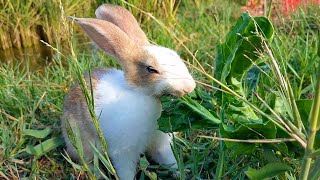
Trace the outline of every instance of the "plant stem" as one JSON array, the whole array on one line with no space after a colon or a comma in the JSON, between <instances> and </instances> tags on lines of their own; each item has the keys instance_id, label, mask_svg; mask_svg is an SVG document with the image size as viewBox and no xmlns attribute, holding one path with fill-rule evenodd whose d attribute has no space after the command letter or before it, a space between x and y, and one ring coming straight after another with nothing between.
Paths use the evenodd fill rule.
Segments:
<instances>
[{"instance_id":1,"label":"plant stem","mask_svg":"<svg viewBox=\"0 0 320 180\"><path fill-rule=\"evenodd\" d=\"M265 9L265 11L268 10L268 14L267 15L268 18L270 19L272 11L273 6L272 8L273 2L273 0L271 0L269 4L269 5L268 9L266 8ZM265 7L268 6L267 5L267 1L265 0Z\"/></svg>"},{"instance_id":2,"label":"plant stem","mask_svg":"<svg viewBox=\"0 0 320 180\"><path fill-rule=\"evenodd\" d=\"M219 143L219 155L218 164L216 170L215 178L213 179L221 179L223 177L225 156L225 150L224 143L225 142L221 141ZM221 137L221 134L218 136Z\"/></svg>"},{"instance_id":3,"label":"plant stem","mask_svg":"<svg viewBox=\"0 0 320 180\"><path fill-rule=\"evenodd\" d=\"M315 138L317 130L317 125L319 120L320 108L320 67L319 65L318 75L316 79L317 79L315 96L314 99L309 121L310 121L310 126L308 134L307 143L307 147L305 151L305 153L302 164L302 169L300 177L300 180L307 180L310 170L312 158L309 156L312 154Z\"/></svg>"}]
</instances>

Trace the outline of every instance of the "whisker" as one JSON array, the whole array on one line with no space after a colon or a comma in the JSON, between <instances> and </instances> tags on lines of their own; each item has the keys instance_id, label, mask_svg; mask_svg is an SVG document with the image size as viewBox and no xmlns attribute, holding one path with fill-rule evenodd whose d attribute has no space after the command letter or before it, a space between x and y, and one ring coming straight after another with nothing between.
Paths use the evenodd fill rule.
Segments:
<instances>
[{"instance_id":1,"label":"whisker","mask_svg":"<svg viewBox=\"0 0 320 180\"><path fill-rule=\"evenodd\" d=\"M163 72L173 75L178 76L182 76L180 74L168 71L163 71Z\"/></svg>"},{"instance_id":2,"label":"whisker","mask_svg":"<svg viewBox=\"0 0 320 180\"><path fill-rule=\"evenodd\" d=\"M170 66L176 66L178 65L170 64L161 64L159 65Z\"/></svg>"}]
</instances>

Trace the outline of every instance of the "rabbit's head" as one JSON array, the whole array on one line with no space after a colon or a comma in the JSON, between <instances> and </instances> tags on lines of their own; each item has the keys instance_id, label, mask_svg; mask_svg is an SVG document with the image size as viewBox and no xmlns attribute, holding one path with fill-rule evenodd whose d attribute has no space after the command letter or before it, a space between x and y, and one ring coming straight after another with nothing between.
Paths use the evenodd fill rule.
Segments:
<instances>
[{"instance_id":1,"label":"rabbit's head","mask_svg":"<svg viewBox=\"0 0 320 180\"><path fill-rule=\"evenodd\" d=\"M139 26L136 20L130 12L120 6L106 5L101 5L96 11L96 15L98 19L92 18L73 18L83 29L92 40L101 48L116 58L124 71L126 79L129 85L140 90L149 95L162 96L160 95L168 94L176 96L180 96L192 92L196 85L186 66L176 52L167 48L162 47L150 44L146 36Z\"/></svg>"}]
</instances>

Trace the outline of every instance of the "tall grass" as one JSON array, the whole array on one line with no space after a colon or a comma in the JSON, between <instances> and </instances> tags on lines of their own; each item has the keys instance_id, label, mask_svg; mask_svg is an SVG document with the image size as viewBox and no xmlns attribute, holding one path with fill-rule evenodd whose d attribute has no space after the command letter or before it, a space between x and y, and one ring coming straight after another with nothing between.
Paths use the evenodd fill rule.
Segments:
<instances>
[{"instance_id":1,"label":"tall grass","mask_svg":"<svg viewBox=\"0 0 320 180\"><path fill-rule=\"evenodd\" d=\"M0 49L6 49L14 47L17 48L29 47L40 43L40 39L50 43L61 43L68 38L63 29L63 25L59 22L61 22L60 6L63 6L66 14L82 16L87 16L91 14L95 6L95 1L91 0L84 1L80 0L74 0L62 1L62 5L57 1L35 0L26 1L22 0L0 0L0 10Z\"/></svg>"},{"instance_id":2,"label":"tall grass","mask_svg":"<svg viewBox=\"0 0 320 180\"><path fill-rule=\"evenodd\" d=\"M45 1L47 0L32 0L28 1L18 0L1 0L0 3L0 49L17 48L23 48L39 44L41 39L52 44L54 43L61 44L69 39L61 23L61 17L60 6L64 7L65 14L78 16L79 17L86 17L93 16L94 9L99 5L103 3L121 4L124 5L123 1L117 0L97 0L99 1L91 0L84 1L82 0L68 0L59 2L55 0ZM149 1L145 1L129 0L128 2L142 8L146 11L168 19L174 19L180 3L178 0L162 1L155 0ZM133 10L133 14L137 17L140 22L144 21L143 16L141 16L139 11Z\"/></svg>"}]
</instances>

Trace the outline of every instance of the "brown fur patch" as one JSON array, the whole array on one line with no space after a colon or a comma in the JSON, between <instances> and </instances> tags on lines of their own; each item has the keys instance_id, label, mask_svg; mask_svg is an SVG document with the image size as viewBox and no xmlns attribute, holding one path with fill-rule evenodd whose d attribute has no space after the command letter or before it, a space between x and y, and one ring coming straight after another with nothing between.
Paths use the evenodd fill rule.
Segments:
<instances>
[{"instance_id":1,"label":"brown fur patch","mask_svg":"<svg viewBox=\"0 0 320 180\"><path fill-rule=\"evenodd\" d=\"M110 22L116 25L117 26L127 34L135 43L143 45L149 44L149 42L145 34L140 27L134 16L126 9L120 6L105 4L103 5L99 6L95 13L97 17L97 18L105 20Z\"/></svg>"},{"instance_id":2,"label":"brown fur patch","mask_svg":"<svg viewBox=\"0 0 320 180\"><path fill-rule=\"evenodd\" d=\"M94 125L93 125L91 117L79 83L75 83L70 89L68 93L66 94L64 102L63 113L61 120L62 120L61 124L62 128L62 133L65 139L68 154L74 159L78 159L79 158L68 137L66 123L69 122L72 129L77 125L80 132L82 142L86 144L88 140L96 140L96 142L92 142L93 144L95 143L99 144L99 142ZM98 81L106 74L108 73L109 69L94 69L91 74L91 79L94 90L97 85ZM85 158L88 161L92 159L93 157L92 149L89 145L85 144L84 146ZM88 73L86 73L85 78L89 90L90 88L90 82Z\"/></svg>"},{"instance_id":3,"label":"brown fur patch","mask_svg":"<svg viewBox=\"0 0 320 180\"><path fill-rule=\"evenodd\" d=\"M117 26L109 22L100 19L88 18L73 18L82 28L87 34L89 38L93 40L100 48L107 52L111 55L118 58L120 64L123 66L126 60L130 60L135 54L137 47L134 41L128 37L126 33Z\"/></svg>"},{"instance_id":4,"label":"brown fur patch","mask_svg":"<svg viewBox=\"0 0 320 180\"><path fill-rule=\"evenodd\" d=\"M83 94L80 86L79 83L75 83L77 84L73 85L66 96L66 100L68 100L69 102L78 101L76 102L84 100ZM111 70L107 69L99 68L100 69L95 69L91 72L91 76L92 88L95 89L99 80L106 74ZM89 73L85 73L84 76L87 86L87 87L89 90L91 89L90 84L90 80ZM68 103L64 102L66 103L64 104L70 104Z\"/></svg>"},{"instance_id":5,"label":"brown fur patch","mask_svg":"<svg viewBox=\"0 0 320 180\"><path fill-rule=\"evenodd\" d=\"M139 52L140 56L135 57L138 59L133 59L133 61L128 64L128 66L125 72L126 80L127 80L129 84L136 86L143 87L152 87L154 83L156 83L160 78L162 69L160 69L160 65L159 65L157 60L152 56L151 56L145 52ZM146 69L147 66L151 66L157 69L158 70L160 74L150 74Z\"/></svg>"}]
</instances>

